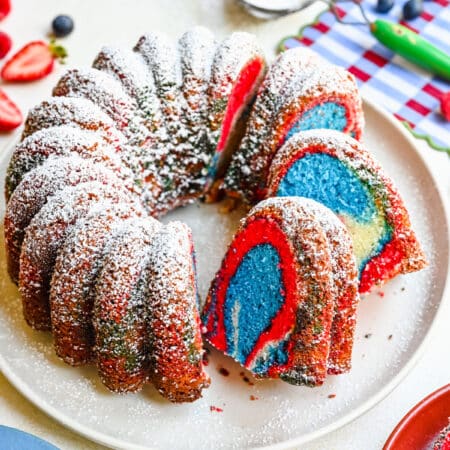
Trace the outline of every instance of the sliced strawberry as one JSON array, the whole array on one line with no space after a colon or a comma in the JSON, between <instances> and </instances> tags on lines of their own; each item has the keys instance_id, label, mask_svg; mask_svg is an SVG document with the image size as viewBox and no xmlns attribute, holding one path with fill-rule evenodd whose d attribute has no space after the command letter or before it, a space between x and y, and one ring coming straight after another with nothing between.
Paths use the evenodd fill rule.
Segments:
<instances>
[{"instance_id":1,"label":"sliced strawberry","mask_svg":"<svg viewBox=\"0 0 450 450\"><path fill-rule=\"evenodd\" d=\"M0 59L5 57L10 50L12 45L12 43L11 39L7 33L0 31Z\"/></svg>"},{"instance_id":2,"label":"sliced strawberry","mask_svg":"<svg viewBox=\"0 0 450 450\"><path fill-rule=\"evenodd\" d=\"M11 5L10 0L0 0L0 20L4 19L10 13L11 9Z\"/></svg>"},{"instance_id":3,"label":"sliced strawberry","mask_svg":"<svg viewBox=\"0 0 450 450\"><path fill-rule=\"evenodd\" d=\"M53 43L48 44L43 41L33 41L21 49L8 60L3 67L0 74L3 79L7 81L33 81L44 77L53 71L54 59L64 59L67 55L64 48Z\"/></svg>"},{"instance_id":4,"label":"sliced strawberry","mask_svg":"<svg viewBox=\"0 0 450 450\"><path fill-rule=\"evenodd\" d=\"M23 118L21 112L15 103L8 97L4 91L0 89L0 131L9 131L14 129L19 126L22 122Z\"/></svg>"}]
</instances>

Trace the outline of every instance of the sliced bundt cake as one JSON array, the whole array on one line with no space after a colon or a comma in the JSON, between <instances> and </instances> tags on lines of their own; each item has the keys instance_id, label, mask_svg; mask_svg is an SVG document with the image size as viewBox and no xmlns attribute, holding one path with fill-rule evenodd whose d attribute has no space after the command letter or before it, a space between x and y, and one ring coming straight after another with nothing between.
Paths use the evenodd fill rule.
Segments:
<instances>
[{"instance_id":1,"label":"sliced bundt cake","mask_svg":"<svg viewBox=\"0 0 450 450\"><path fill-rule=\"evenodd\" d=\"M313 386L322 384L329 370L334 373L348 370L353 337L355 307L357 298L355 265L347 232L331 211L313 201L297 197L267 199L252 209L237 232L212 283L202 314L203 322L206 328L205 337L213 346L231 356L259 377L280 378L292 384ZM345 302L350 308L341 310L342 316L333 313ZM346 330L341 337L335 330L344 324ZM330 347L334 347L330 361Z\"/></svg>"},{"instance_id":2,"label":"sliced bundt cake","mask_svg":"<svg viewBox=\"0 0 450 450\"><path fill-rule=\"evenodd\" d=\"M311 128L334 128L359 138L363 121L360 100L352 75L328 64L307 49L285 52L266 73L266 61L253 35L237 32L218 44L209 30L199 27L185 33L176 45L157 32L143 36L132 50L105 46L96 56L92 68L71 69L59 80L51 98L29 111L21 141L15 148L7 170L5 232L9 274L19 285L26 321L37 330L52 330L57 354L70 365L96 363L102 382L115 392L138 391L148 380L171 402L185 402L197 399L210 380L203 367L193 244L189 228L177 222L163 226L155 219L172 209L214 192L224 176L226 190L251 202L274 195L254 208L238 231L213 283L202 316L210 342L261 377L281 378L293 384L321 385L328 373L342 373L350 368L358 291L352 242L345 227L326 207L294 194L319 200L343 218L352 237L361 279L360 292L398 273L423 267L423 257L397 192L351 136L340 140L330 131L320 144L302 131ZM329 185L343 174L341 187L347 190L339 202L313 194L302 183ZM302 176L301 162L313 157L334 159L332 163L314 160ZM331 181L323 179L317 164L331 174Z\"/></svg>"},{"instance_id":3,"label":"sliced bundt cake","mask_svg":"<svg viewBox=\"0 0 450 450\"><path fill-rule=\"evenodd\" d=\"M360 277L359 289L361 293L369 292L374 285L380 285L399 274L420 270L427 265L420 245L411 227L409 217L400 194L384 171L363 146L350 136L331 130L311 130L297 133L278 151L271 165L268 186L268 196L289 196L296 195L311 198L327 206L339 216L345 224L352 238Z\"/></svg>"}]
</instances>

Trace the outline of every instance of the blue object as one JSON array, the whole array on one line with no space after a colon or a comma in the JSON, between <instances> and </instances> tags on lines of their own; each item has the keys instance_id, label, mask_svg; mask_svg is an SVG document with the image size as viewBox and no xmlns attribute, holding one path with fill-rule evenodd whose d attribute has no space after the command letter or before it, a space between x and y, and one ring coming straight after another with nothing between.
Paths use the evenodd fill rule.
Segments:
<instances>
[{"instance_id":1,"label":"blue object","mask_svg":"<svg viewBox=\"0 0 450 450\"><path fill-rule=\"evenodd\" d=\"M423 1L421 0L408 0L403 6L403 16L404 20L412 20L420 16L423 11Z\"/></svg>"},{"instance_id":2,"label":"blue object","mask_svg":"<svg viewBox=\"0 0 450 450\"><path fill-rule=\"evenodd\" d=\"M64 37L68 35L72 32L74 28L74 24L73 20L70 16L66 15L59 15L52 21L52 26L53 32L56 37Z\"/></svg>"},{"instance_id":3,"label":"blue object","mask_svg":"<svg viewBox=\"0 0 450 450\"><path fill-rule=\"evenodd\" d=\"M57 447L41 439L17 429L0 425L0 450L59 450Z\"/></svg>"},{"instance_id":4,"label":"blue object","mask_svg":"<svg viewBox=\"0 0 450 450\"><path fill-rule=\"evenodd\" d=\"M280 183L277 192L277 196L297 196L310 198L325 205L337 214L347 214L362 222L369 222L376 213L376 208L373 200L367 188L354 173L337 158L323 153L315 153L306 155L293 163Z\"/></svg>"},{"instance_id":5,"label":"blue object","mask_svg":"<svg viewBox=\"0 0 450 450\"><path fill-rule=\"evenodd\" d=\"M333 102L326 102L316 106L305 112L287 133L286 140L288 139L299 131L304 131L312 129L317 129L321 128L326 129L332 129L341 131L345 129L347 123L346 114L346 110L344 107Z\"/></svg>"},{"instance_id":6,"label":"blue object","mask_svg":"<svg viewBox=\"0 0 450 450\"><path fill-rule=\"evenodd\" d=\"M284 302L284 288L281 276L280 263L280 258L277 250L271 244L261 244L254 247L245 255L230 282L227 290L224 308L224 318L227 340L227 352L243 364L253 349L261 333L268 328L274 318Z\"/></svg>"},{"instance_id":7,"label":"blue object","mask_svg":"<svg viewBox=\"0 0 450 450\"><path fill-rule=\"evenodd\" d=\"M378 0L377 4L376 5L375 10L380 13L386 13L390 11L394 5L394 0Z\"/></svg>"}]
</instances>

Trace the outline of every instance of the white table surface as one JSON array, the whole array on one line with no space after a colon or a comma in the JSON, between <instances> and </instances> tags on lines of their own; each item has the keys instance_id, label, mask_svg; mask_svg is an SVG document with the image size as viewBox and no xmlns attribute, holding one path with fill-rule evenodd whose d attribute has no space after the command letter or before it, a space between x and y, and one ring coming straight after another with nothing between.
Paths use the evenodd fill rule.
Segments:
<instances>
[{"instance_id":1,"label":"white table surface","mask_svg":"<svg viewBox=\"0 0 450 450\"><path fill-rule=\"evenodd\" d=\"M178 37L185 29L196 24L207 25L221 35L237 29L246 30L257 34L268 55L273 54L275 45L283 36L295 33L301 25L310 21L323 6L316 4L307 10L272 22L263 22L249 17L231 0L131 0L12 0L13 12L1 25L1 29L11 34L15 49L32 40L45 38L50 23L54 16L60 13L70 14L75 20L76 31L63 41L70 53L68 65L89 65L100 46L106 43L125 43L131 45L146 30L158 29ZM450 340L450 329L445 319L450 317L450 300L444 299L443 309L423 358L401 384L384 400L363 416L339 430L302 447L308 450L377 450L381 448L391 431L407 411L422 398L441 386L450 382L450 358L448 347ZM64 428L33 405L12 387L0 372L0 424L15 427L44 438L62 449L98 449L103 447L89 441ZM47 96L64 68L60 67L46 79L25 85L6 85L2 87L18 104L24 112ZM417 141L420 151L425 157L448 202L450 191L450 157L434 151L421 141ZM0 150L5 151L19 132L0 136ZM179 13L188 9L187 14Z\"/></svg>"}]
</instances>

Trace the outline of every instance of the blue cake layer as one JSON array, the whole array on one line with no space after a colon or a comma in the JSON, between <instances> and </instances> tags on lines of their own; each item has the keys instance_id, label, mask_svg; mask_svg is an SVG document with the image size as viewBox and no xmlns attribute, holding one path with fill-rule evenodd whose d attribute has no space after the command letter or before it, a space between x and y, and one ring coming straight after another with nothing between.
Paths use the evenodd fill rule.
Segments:
<instances>
[{"instance_id":1,"label":"blue cake layer","mask_svg":"<svg viewBox=\"0 0 450 450\"><path fill-rule=\"evenodd\" d=\"M371 220L376 212L375 204L367 188L354 173L338 159L330 155L321 153L308 154L294 162L280 183L277 192L277 196L300 196L313 199L323 204L338 214L346 214L356 218L362 222Z\"/></svg>"},{"instance_id":2,"label":"blue cake layer","mask_svg":"<svg viewBox=\"0 0 450 450\"><path fill-rule=\"evenodd\" d=\"M325 129L332 129L341 131L344 130L347 124L346 114L346 110L344 107L333 102L326 102L316 106L305 112L287 133L286 140L298 132L307 130L324 128Z\"/></svg>"},{"instance_id":3,"label":"blue cake layer","mask_svg":"<svg viewBox=\"0 0 450 450\"><path fill-rule=\"evenodd\" d=\"M227 352L240 362L244 364L262 332L266 330L284 302L284 289L280 267L280 258L276 249L271 244L261 244L254 247L245 255L230 282L227 290L224 308L224 319L227 338Z\"/></svg>"}]
</instances>

